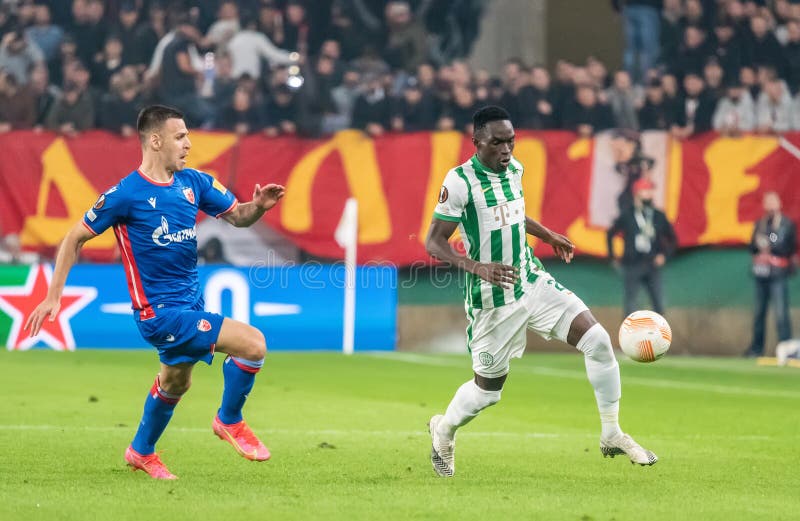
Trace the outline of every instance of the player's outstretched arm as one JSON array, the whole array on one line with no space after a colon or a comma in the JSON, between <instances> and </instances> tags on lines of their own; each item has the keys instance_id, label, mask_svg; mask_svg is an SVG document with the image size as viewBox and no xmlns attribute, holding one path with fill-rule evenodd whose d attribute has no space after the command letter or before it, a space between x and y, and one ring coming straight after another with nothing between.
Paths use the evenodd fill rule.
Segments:
<instances>
[{"instance_id":1,"label":"player's outstretched arm","mask_svg":"<svg viewBox=\"0 0 800 521\"><path fill-rule=\"evenodd\" d=\"M51 321L55 320L60 307L60 300L65 284L68 273L77 260L84 243L95 236L84 224L83 221L79 221L66 235L58 250L54 272L46 298L41 302L27 320L23 329L30 332L30 336L35 336L41 328L43 322L46 317Z\"/></svg>"},{"instance_id":2,"label":"player's outstretched arm","mask_svg":"<svg viewBox=\"0 0 800 521\"><path fill-rule=\"evenodd\" d=\"M481 263L469 258L455 253L450 246L449 241L457 226L456 222L449 221L433 218L431 223L426 241L427 252L433 257L463 270L474 274L491 283L505 288L512 287L519 277L517 268L499 263Z\"/></svg>"},{"instance_id":3,"label":"player's outstretched arm","mask_svg":"<svg viewBox=\"0 0 800 521\"><path fill-rule=\"evenodd\" d=\"M567 263L571 262L574 252L574 244L565 236L555 232L547 228L537 221L531 218L526 216L526 233L530 234L540 239L547 244L551 245L556 255Z\"/></svg>"},{"instance_id":4,"label":"player's outstretched arm","mask_svg":"<svg viewBox=\"0 0 800 521\"><path fill-rule=\"evenodd\" d=\"M252 201L245 203L241 203L232 211L222 216L225 220L237 227L248 227L257 221L285 195L285 187L275 184L268 184L263 187L256 183Z\"/></svg>"}]
</instances>

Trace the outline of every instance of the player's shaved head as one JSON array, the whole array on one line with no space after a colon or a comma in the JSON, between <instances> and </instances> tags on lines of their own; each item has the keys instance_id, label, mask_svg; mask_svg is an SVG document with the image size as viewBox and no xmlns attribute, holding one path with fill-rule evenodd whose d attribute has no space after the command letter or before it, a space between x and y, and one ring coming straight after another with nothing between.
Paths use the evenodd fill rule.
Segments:
<instances>
[{"instance_id":1,"label":"player's shaved head","mask_svg":"<svg viewBox=\"0 0 800 521\"><path fill-rule=\"evenodd\" d=\"M139 113L137 120L137 130L142 144L144 144L152 132L159 132L168 119L184 119L183 113L174 108L162 105L153 105L145 108Z\"/></svg>"}]
</instances>

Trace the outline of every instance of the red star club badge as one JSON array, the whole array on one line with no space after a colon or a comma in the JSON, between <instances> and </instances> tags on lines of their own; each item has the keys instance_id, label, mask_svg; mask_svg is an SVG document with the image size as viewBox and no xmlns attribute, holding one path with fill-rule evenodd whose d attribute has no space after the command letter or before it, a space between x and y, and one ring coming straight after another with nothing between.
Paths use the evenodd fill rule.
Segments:
<instances>
[{"instance_id":1,"label":"red star club badge","mask_svg":"<svg viewBox=\"0 0 800 521\"><path fill-rule=\"evenodd\" d=\"M40 332L34 337L29 337L22 327L38 305L46 297L52 276L52 268L48 265L32 265L23 286L0 286L0 309L13 319L6 345L8 350L26 350L41 342L56 350L75 350L75 342L69 320L82 309L97 297L97 289L93 287L66 286L62 294L60 310L54 321L45 318Z\"/></svg>"}]
</instances>

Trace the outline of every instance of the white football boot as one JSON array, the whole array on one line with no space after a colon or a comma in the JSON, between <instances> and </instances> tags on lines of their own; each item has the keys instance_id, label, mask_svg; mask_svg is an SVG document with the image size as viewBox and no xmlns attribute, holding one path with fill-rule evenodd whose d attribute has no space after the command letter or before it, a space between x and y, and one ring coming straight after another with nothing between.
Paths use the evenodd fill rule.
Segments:
<instances>
[{"instance_id":1,"label":"white football boot","mask_svg":"<svg viewBox=\"0 0 800 521\"><path fill-rule=\"evenodd\" d=\"M455 470L454 454L455 446L455 440L441 436L437 431L437 427L443 416L441 415L434 415L430 420L428 424L429 431L432 439L431 454L431 462L434 470L440 477L453 477Z\"/></svg>"},{"instance_id":2,"label":"white football boot","mask_svg":"<svg viewBox=\"0 0 800 521\"><path fill-rule=\"evenodd\" d=\"M632 464L649 465L653 465L658 461L658 457L651 451L644 448L634 441L630 435L620 432L620 433L608 439L600 438L600 450L604 457L609 457L613 458L617 455L626 454L630 459Z\"/></svg>"}]
</instances>

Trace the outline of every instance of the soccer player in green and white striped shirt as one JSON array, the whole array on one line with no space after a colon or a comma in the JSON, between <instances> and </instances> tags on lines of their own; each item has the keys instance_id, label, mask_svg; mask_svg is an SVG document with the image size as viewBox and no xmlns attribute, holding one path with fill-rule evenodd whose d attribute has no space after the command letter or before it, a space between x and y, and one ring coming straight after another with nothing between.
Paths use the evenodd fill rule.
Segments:
<instances>
[{"instance_id":1,"label":"soccer player in green and white striped shirt","mask_svg":"<svg viewBox=\"0 0 800 521\"><path fill-rule=\"evenodd\" d=\"M476 154L463 164L449 171L444 181L426 241L427 251L436 258L466 271L465 306L468 318L468 347L472 355L474 376L457 390L444 415L433 415L429 424L432 441L431 460L434 470L442 477L453 476L455 471L454 451L456 430L470 421L483 409L498 402L509 370L510 358L520 358L525 350L526 330L530 329L547 339L556 338L577 348L584 353L588 378L594 389L601 420L600 448L604 456L627 455L634 464L651 465L657 461L655 454L643 448L619 428L618 415L621 392L619 370L609 335L579 298L559 284L545 270L527 243L527 233L552 246L558 257L569 263L573 254L573 244L564 236L548 229L526 215L521 182L524 168L513 156L514 130L507 112L500 107L490 106L477 111L473 118ZM453 252L448 241L458 227L468 255L462 256Z\"/></svg>"}]
</instances>

